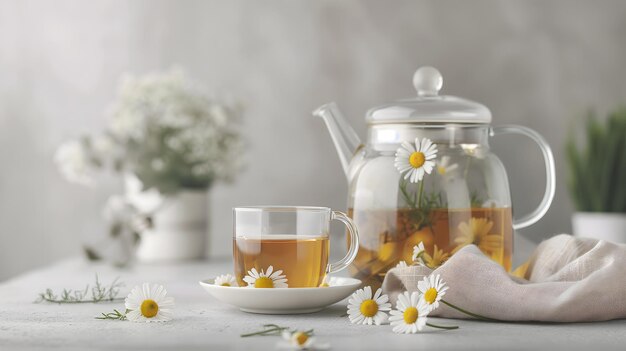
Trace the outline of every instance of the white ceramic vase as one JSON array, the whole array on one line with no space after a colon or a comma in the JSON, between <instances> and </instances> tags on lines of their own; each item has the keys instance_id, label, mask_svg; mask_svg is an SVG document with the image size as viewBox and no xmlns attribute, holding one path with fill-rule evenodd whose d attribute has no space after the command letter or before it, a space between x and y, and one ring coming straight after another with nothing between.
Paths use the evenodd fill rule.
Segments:
<instances>
[{"instance_id":1,"label":"white ceramic vase","mask_svg":"<svg viewBox=\"0 0 626 351\"><path fill-rule=\"evenodd\" d=\"M572 217L573 231L574 235L578 237L584 237L620 243L626 243L626 213L614 213L592 212L575 212Z\"/></svg>"},{"instance_id":2,"label":"white ceramic vase","mask_svg":"<svg viewBox=\"0 0 626 351\"><path fill-rule=\"evenodd\" d=\"M164 196L154 189L146 191L141 191L141 184L135 176L128 176L125 181L126 187L126 195L130 202L142 212L151 214L152 222L152 228L143 231L136 253L137 260L141 262L166 262L200 259L204 257L206 250L208 235L208 219L209 215L208 202L208 192L204 190L184 190L172 195Z\"/></svg>"}]
</instances>

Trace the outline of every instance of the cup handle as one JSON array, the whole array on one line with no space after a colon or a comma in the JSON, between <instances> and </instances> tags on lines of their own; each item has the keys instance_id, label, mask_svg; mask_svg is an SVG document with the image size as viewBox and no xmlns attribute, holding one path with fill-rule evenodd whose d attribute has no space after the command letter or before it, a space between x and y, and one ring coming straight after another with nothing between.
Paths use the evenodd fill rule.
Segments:
<instances>
[{"instance_id":1,"label":"cup handle","mask_svg":"<svg viewBox=\"0 0 626 351\"><path fill-rule=\"evenodd\" d=\"M504 126L491 128L490 136L501 134L514 134L523 135L528 137L537 143L543 155L546 172L546 185L544 195L539 205L530 213L518 219L513 219L513 229L517 230L532 225L544 216L550 206L555 194L555 163L553 155L549 145L545 139L538 133L530 128L513 125L508 125Z\"/></svg>"},{"instance_id":2,"label":"cup handle","mask_svg":"<svg viewBox=\"0 0 626 351\"><path fill-rule=\"evenodd\" d=\"M355 224L353 222L347 215L341 212L337 211L332 211L331 221L333 219L338 220L345 224L348 230L350 237L350 246L346 254L340 261L333 263L329 264L328 269L328 273L330 274L338 272L344 269L351 264L356 257L358 251L359 245L359 240L358 231Z\"/></svg>"}]
</instances>

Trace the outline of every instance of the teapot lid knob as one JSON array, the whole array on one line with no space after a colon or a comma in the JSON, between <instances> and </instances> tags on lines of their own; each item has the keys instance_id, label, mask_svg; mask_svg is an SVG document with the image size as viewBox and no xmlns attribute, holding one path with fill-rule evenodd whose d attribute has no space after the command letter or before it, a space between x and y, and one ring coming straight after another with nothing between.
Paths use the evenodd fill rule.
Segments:
<instances>
[{"instance_id":1,"label":"teapot lid knob","mask_svg":"<svg viewBox=\"0 0 626 351\"><path fill-rule=\"evenodd\" d=\"M436 68L429 66L423 66L418 69L415 73L413 77L413 84L419 96L437 96L439 91L442 87L443 83L442 75Z\"/></svg>"}]
</instances>

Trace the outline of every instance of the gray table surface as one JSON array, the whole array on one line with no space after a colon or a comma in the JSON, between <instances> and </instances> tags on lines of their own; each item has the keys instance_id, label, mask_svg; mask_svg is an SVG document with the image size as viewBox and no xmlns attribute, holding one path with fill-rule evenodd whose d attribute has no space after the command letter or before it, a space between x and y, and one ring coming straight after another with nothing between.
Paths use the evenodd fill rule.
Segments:
<instances>
[{"instance_id":1,"label":"gray table surface","mask_svg":"<svg viewBox=\"0 0 626 351\"><path fill-rule=\"evenodd\" d=\"M248 314L215 300L197 285L199 280L232 270L230 262L196 262L176 264L139 264L127 269L119 269L103 264L92 264L79 259L72 259L27 273L0 284L0 350L53 348L66 349L106 349L110 350L143 349L271 350L276 348L278 337L241 338L239 334L259 329L261 324L272 323L302 329L314 328L317 339L330 344L333 350L465 350L542 349L593 350L626 349L626 320L598 323L561 324L493 323L459 320L438 320L439 323L453 323L460 326L460 330L448 331L431 330L417 335L395 335L389 326L359 326L350 324L346 317L340 317L345 311L345 301L313 314L285 316ZM175 318L167 323L135 323L120 321L101 321L93 318L101 312L107 312L114 308L123 309L123 302L67 305L33 303L38 293L46 288L59 289L66 287L79 288L93 281L96 272L105 284L118 277L127 285L122 292L124 296L135 285L144 282L157 282L165 285L170 295L176 298Z\"/></svg>"}]
</instances>

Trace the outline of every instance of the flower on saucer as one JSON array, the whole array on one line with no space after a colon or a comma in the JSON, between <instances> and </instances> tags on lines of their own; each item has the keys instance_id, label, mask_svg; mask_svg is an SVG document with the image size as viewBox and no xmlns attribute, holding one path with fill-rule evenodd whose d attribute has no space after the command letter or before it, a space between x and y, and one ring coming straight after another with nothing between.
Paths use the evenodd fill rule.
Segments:
<instances>
[{"instance_id":1,"label":"flower on saucer","mask_svg":"<svg viewBox=\"0 0 626 351\"><path fill-rule=\"evenodd\" d=\"M428 306L424 300L420 299L420 295L417 291L410 294L406 290L403 294L399 295L396 305L396 310L389 311L391 315L389 319L390 324L393 328L393 332L397 333L412 334L422 330L427 321L427 316L430 311Z\"/></svg>"},{"instance_id":2,"label":"flower on saucer","mask_svg":"<svg viewBox=\"0 0 626 351\"><path fill-rule=\"evenodd\" d=\"M379 288L372 298L372 291L370 286L366 286L365 288L357 290L348 300L348 313L350 322L354 324L365 324L370 325L374 324L379 325L383 323L387 320L387 314L383 311L389 311L391 307L388 296L382 294L382 290Z\"/></svg>"},{"instance_id":3,"label":"flower on saucer","mask_svg":"<svg viewBox=\"0 0 626 351\"><path fill-rule=\"evenodd\" d=\"M439 174L443 176L450 175L450 173L458 169L458 164L456 163L450 164L450 157L446 155L442 157L440 161L436 162L437 170Z\"/></svg>"},{"instance_id":4,"label":"flower on saucer","mask_svg":"<svg viewBox=\"0 0 626 351\"><path fill-rule=\"evenodd\" d=\"M397 265L396 264L395 268L405 268L409 267L407 263L405 262L407 261L401 260L403 261L399 261Z\"/></svg>"},{"instance_id":5,"label":"flower on saucer","mask_svg":"<svg viewBox=\"0 0 626 351\"><path fill-rule=\"evenodd\" d=\"M413 262L418 264L424 266L425 264L423 257L425 253L425 250L424 243L420 241L419 244L414 246L413 249L413 253L412 258Z\"/></svg>"},{"instance_id":6,"label":"flower on saucer","mask_svg":"<svg viewBox=\"0 0 626 351\"><path fill-rule=\"evenodd\" d=\"M216 277L214 281L214 285L230 287L237 287L238 285L236 279L233 275L229 274L224 274L226 275L220 275Z\"/></svg>"},{"instance_id":7,"label":"flower on saucer","mask_svg":"<svg viewBox=\"0 0 626 351\"><path fill-rule=\"evenodd\" d=\"M404 175L404 180L408 179L412 183L416 183L422 180L425 173L430 174L435 166L434 160L437 154L437 145L433 143L430 139L424 138L420 142L419 138L415 138L414 144L405 141L401 145L401 147L397 149L395 156L394 164L400 173Z\"/></svg>"},{"instance_id":8,"label":"flower on saucer","mask_svg":"<svg viewBox=\"0 0 626 351\"><path fill-rule=\"evenodd\" d=\"M430 311L431 311L439 307L439 302L445 294L448 289L445 283L440 279L440 275L431 275L423 278L423 280L418 282L418 289L422 294L421 298L426 304Z\"/></svg>"},{"instance_id":9,"label":"flower on saucer","mask_svg":"<svg viewBox=\"0 0 626 351\"><path fill-rule=\"evenodd\" d=\"M291 349L300 350L320 350L327 349L329 346L325 344L315 344L315 338L311 336L308 332L300 331L291 332L287 331L282 331L282 339L288 343L280 343L279 346L286 347Z\"/></svg>"},{"instance_id":10,"label":"flower on saucer","mask_svg":"<svg viewBox=\"0 0 626 351\"><path fill-rule=\"evenodd\" d=\"M273 266L270 265L265 272L262 269L260 273L254 268L248 271L248 275L243 278L250 288L287 288L288 286L286 276L282 274L282 270L273 271Z\"/></svg>"},{"instance_id":11,"label":"flower on saucer","mask_svg":"<svg viewBox=\"0 0 626 351\"><path fill-rule=\"evenodd\" d=\"M437 247L435 243L433 250L433 255L431 256L426 251L423 255L423 261L425 265L433 269L434 269L440 266L448 260L450 256L449 253L445 252Z\"/></svg>"},{"instance_id":12,"label":"flower on saucer","mask_svg":"<svg viewBox=\"0 0 626 351\"><path fill-rule=\"evenodd\" d=\"M171 310L174 306L174 299L171 297L167 297L167 291L162 285L145 283L140 286L135 286L125 300L125 306L128 311L126 314L127 319L134 322L161 322L171 320Z\"/></svg>"}]
</instances>

